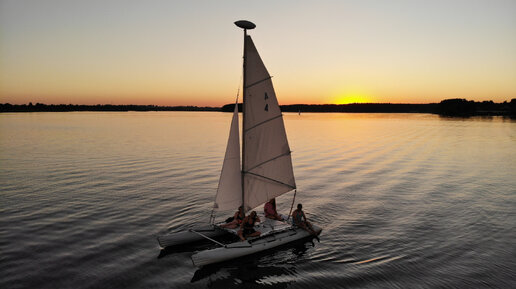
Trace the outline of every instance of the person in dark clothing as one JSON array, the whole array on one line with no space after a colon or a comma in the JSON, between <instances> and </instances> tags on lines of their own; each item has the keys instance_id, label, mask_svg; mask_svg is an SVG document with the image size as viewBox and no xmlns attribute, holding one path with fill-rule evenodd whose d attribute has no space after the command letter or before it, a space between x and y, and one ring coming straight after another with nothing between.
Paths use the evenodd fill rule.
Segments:
<instances>
[{"instance_id":1,"label":"person in dark clothing","mask_svg":"<svg viewBox=\"0 0 516 289\"><path fill-rule=\"evenodd\" d=\"M307 231L311 234L316 236L317 234L314 230L311 224L308 222L304 213L302 210L302 204L298 204L296 210L292 213L293 221L294 225L295 225Z\"/></svg>"},{"instance_id":2,"label":"person in dark clothing","mask_svg":"<svg viewBox=\"0 0 516 289\"><path fill-rule=\"evenodd\" d=\"M247 216L241 224L240 229L238 233L239 238L240 237L241 241L245 241L247 237L254 237L258 236L262 233L259 231L254 230L254 227L256 222L260 222L260 218L257 215L255 211L252 211L249 216Z\"/></svg>"},{"instance_id":3,"label":"person in dark clothing","mask_svg":"<svg viewBox=\"0 0 516 289\"><path fill-rule=\"evenodd\" d=\"M245 217L245 214L242 207L239 207L238 211L234 213L233 220L225 224L221 225L220 226L220 227L225 228L234 229L240 226Z\"/></svg>"}]
</instances>

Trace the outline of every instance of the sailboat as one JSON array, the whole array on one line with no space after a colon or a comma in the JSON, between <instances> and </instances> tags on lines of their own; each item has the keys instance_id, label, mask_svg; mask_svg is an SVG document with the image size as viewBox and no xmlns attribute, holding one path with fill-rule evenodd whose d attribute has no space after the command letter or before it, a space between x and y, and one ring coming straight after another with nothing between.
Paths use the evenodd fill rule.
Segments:
<instances>
[{"instance_id":1,"label":"sailboat","mask_svg":"<svg viewBox=\"0 0 516 289\"><path fill-rule=\"evenodd\" d=\"M198 267L256 253L294 241L312 236L309 232L292 224L289 218L286 222L262 218L262 222L256 225L254 229L261 232L260 236L227 244L217 241L217 237L227 234L237 234L238 229L229 229L220 227L225 222L215 223L215 210L236 210L242 205L245 212L252 210L272 199L296 189L290 149L287 138L283 119L270 76L260 57L253 41L247 31L257 27L254 23L245 20L241 20L234 23L244 31L242 130L242 153L240 153L238 106L238 98L233 114L227 146L209 225L203 228L196 228L185 231L159 236L158 241L162 248L187 244L200 240L206 239L220 245L213 249L195 252L191 257L193 264ZM323 230L319 227L312 225L317 235Z\"/></svg>"}]
</instances>

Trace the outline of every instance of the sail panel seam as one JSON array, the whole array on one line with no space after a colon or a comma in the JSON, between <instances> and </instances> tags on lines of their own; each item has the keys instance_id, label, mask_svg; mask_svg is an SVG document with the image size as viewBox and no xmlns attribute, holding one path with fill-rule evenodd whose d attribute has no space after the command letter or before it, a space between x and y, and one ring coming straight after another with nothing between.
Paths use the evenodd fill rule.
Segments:
<instances>
[{"instance_id":1,"label":"sail panel seam","mask_svg":"<svg viewBox=\"0 0 516 289\"><path fill-rule=\"evenodd\" d=\"M272 78L272 76L270 76L266 78L253 83L245 87L248 88L249 88L253 86L268 80Z\"/></svg>"},{"instance_id":2,"label":"sail panel seam","mask_svg":"<svg viewBox=\"0 0 516 289\"><path fill-rule=\"evenodd\" d=\"M255 173L250 172L246 171L248 172L243 172L247 174L248 174L265 179L288 187L292 189L296 189L296 187L282 182L271 178L260 175Z\"/></svg>"},{"instance_id":3,"label":"sail panel seam","mask_svg":"<svg viewBox=\"0 0 516 289\"><path fill-rule=\"evenodd\" d=\"M258 167L263 165L267 163L275 160L281 157L290 155L291 153L291 151L289 151L287 152L282 154L265 161L247 170L246 172L249 172Z\"/></svg>"},{"instance_id":4,"label":"sail panel seam","mask_svg":"<svg viewBox=\"0 0 516 289\"><path fill-rule=\"evenodd\" d=\"M261 122L251 127L246 129L244 132L245 133L246 133L251 130L268 122L276 119L282 117L282 116L281 112L280 114L276 116Z\"/></svg>"}]
</instances>

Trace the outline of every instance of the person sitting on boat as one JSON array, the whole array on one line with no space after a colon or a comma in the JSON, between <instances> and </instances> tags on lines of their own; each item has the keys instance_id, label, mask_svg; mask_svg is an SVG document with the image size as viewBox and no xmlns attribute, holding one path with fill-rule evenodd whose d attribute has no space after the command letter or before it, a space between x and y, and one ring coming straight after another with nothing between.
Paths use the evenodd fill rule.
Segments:
<instances>
[{"instance_id":1,"label":"person sitting on boat","mask_svg":"<svg viewBox=\"0 0 516 289\"><path fill-rule=\"evenodd\" d=\"M254 237L258 236L262 233L259 231L254 230L254 227L256 222L260 222L260 219L255 211L252 211L244 220L241 225L238 234L239 238L240 237L241 241L245 241L247 237Z\"/></svg>"},{"instance_id":2,"label":"person sitting on boat","mask_svg":"<svg viewBox=\"0 0 516 289\"><path fill-rule=\"evenodd\" d=\"M277 213L276 206L275 198L271 198L264 206L264 209L265 217L269 219L278 220L282 221L286 219L283 215Z\"/></svg>"},{"instance_id":3,"label":"person sitting on boat","mask_svg":"<svg viewBox=\"0 0 516 289\"><path fill-rule=\"evenodd\" d=\"M220 225L221 229L222 228L234 229L240 226L245 217L245 214L243 210L243 206L239 207L237 213L236 211L233 217L233 220L225 224Z\"/></svg>"},{"instance_id":4,"label":"person sitting on boat","mask_svg":"<svg viewBox=\"0 0 516 289\"><path fill-rule=\"evenodd\" d=\"M295 225L307 231L311 234L313 235L317 235L317 234L313 229L312 225L308 222L304 213L302 210L302 204L298 203L297 208L292 214L294 225Z\"/></svg>"}]
</instances>

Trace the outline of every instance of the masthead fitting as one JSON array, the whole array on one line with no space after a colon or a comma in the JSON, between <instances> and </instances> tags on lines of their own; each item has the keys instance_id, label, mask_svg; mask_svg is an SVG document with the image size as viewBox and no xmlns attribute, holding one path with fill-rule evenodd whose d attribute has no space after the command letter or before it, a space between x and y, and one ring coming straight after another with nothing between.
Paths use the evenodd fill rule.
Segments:
<instances>
[{"instance_id":1,"label":"masthead fitting","mask_svg":"<svg viewBox=\"0 0 516 289\"><path fill-rule=\"evenodd\" d=\"M253 29L257 26L255 24L249 21L245 20L240 20L233 23L235 24L235 25L243 29Z\"/></svg>"}]
</instances>

